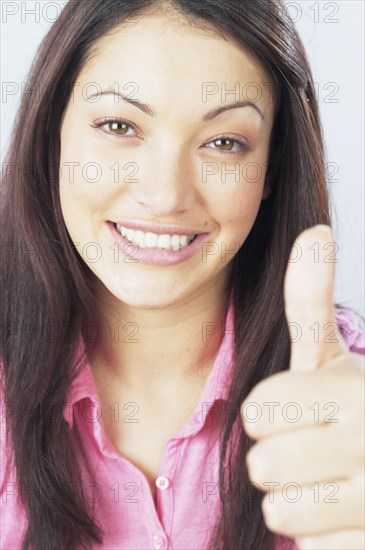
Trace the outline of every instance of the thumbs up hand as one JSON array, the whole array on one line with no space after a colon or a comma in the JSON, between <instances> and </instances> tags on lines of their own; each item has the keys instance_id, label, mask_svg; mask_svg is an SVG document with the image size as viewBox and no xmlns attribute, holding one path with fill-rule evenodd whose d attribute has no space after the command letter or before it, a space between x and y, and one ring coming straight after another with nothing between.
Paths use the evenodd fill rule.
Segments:
<instances>
[{"instance_id":1,"label":"thumbs up hand","mask_svg":"<svg viewBox=\"0 0 365 550\"><path fill-rule=\"evenodd\" d=\"M365 550L365 486L364 473L365 451L365 384L363 356L349 351L337 327L333 302L334 280L334 262L327 260L326 243L334 242L329 226L315 226L302 232L295 241L302 254L298 262L289 262L284 283L285 312L291 339L290 369L270 376L256 385L240 407L245 431L256 442L247 454L246 460L250 479L259 489L267 493L263 498L262 507L265 523L270 530L282 535L295 538L300 550ZM314 253L319 250L319 257Z\"/></svg>"}]
</instances>

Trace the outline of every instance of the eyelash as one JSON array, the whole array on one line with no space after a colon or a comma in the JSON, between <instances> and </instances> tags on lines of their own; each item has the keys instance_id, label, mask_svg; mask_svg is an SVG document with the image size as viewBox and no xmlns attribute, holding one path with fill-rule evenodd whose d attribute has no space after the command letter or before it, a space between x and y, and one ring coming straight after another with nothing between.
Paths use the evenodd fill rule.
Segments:
<instances>
[{"instance_id":1,"label":"eyelash","mask_svg":"<svg viewBox=\"0 0 365 550\"><path fill-rule=\"evenodd\" d=\"M229 140L234 144L238 144L242 149L239 151L224 151L217 149L215 150L219 153L223 155L232 155L243 154L241 153L252 151L252 147L248 142L235 138L225 136L221 136L216 138L208 143L213 143L220 140ZM115 122L117 123L124 124L136 132L135 126L131 123L121 118L116 118L106 117L96 121L90 125L93 128L99 128L109 123ZM115 134L110 133L103 130L102 131L111 137L107 139L118 140L125 137L131 137L129 136L123 135L119 137ZM214 148L208 147L208 149L216 149Z\"/></svg>"}]
</instances>

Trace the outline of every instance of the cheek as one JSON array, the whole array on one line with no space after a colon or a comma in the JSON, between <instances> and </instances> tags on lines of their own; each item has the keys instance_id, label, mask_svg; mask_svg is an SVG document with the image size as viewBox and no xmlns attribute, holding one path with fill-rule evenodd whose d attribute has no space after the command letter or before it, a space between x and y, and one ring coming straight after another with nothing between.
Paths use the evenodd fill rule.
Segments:
<instances>
[{"instance_id":1,"label":"cheek","mask_svg":"<svg viewBox=\"0 0 365 550\"><path fill-rule=\"evenodd\" d=\"M264 174L258 178L250 180L241 178L238 183L226 181L223 192L221 187L219 192L211 194L211 203L215 218L220 225L222 230L228 231L237 238L245 237L248 233L253 225L258 213L261 204L264 182Z\"/></svg>"},{"instance_id":2,"label":"cheek","mask_svg":"<svg viewBox=\"0 0 365 550\"><path fill-rule=\"evenodd\" d=\"M75 210L81 213L84 211L100 211L105 200L108 196L108 192L110 181L110 176L108 176L108 165L101 162L94 151L84 142L76 142L66 134L62 138L59 175L60 199L62 210L67 211Z\"/></svg>"}]
</instances>

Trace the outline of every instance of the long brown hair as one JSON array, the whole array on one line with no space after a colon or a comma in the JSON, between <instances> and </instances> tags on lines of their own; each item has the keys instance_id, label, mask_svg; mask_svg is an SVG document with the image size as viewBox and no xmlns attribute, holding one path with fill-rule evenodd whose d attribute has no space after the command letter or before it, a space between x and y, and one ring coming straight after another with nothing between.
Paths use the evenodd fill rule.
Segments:
<instances>
[{"instance_id":1,"label":"long brown hair","mask_svg":"<svg viewBox=\"0 0 365 550\"><path fill-rule=\"evenodd\" d=\"M229 394L229 410L237 411L236 415L227 414L222 431L220 458L220 482L221 516L209 548L273 549L275 536L265 527L260 506L262 495L249 481L245 464L245 455L252 442L241 429L236 453L227 453L234 423L239 419L239 407L254 385L264 378L289 367L290 340L284 313L283 280L292 245L301 231L318 223L330 224L328 193L325 172L322 134L312 75L301 40L282 3L277 0L175 0L169 2L148 0L74 0L69 2L42 42L29 74L26 89L39 92L23 96L14 127L1 183L1 220L0 233L5 255L0 268L1 353L4 397L7 404L6 423L19 485L33 490L36 497L25 501L28 525L22 548L73 549L102 543L102 527L96 524L80 493L66 491L70 483L80 478L72 435L61 413L72 381L86 362L85 354L76 366L73 360L76 344L85 321L92 317L93 296L88 281L90 273L68 236L62 216L58 191L61 121L78 74L90 56L95 41L129 18L159 11L165 5L171 5L195 26L207 25L224 35L232 36L255 54L277 82L275 97L276 113L271 137L268 173L272 191L268 199L262 201L256 221L248 237L234 258L229 283L233 298L235 337L233 381ZM57 488L57 499L45 499L45 487ZM227 485L241 488L236 491L227 491Z\"/></svg>"}]
</instances>

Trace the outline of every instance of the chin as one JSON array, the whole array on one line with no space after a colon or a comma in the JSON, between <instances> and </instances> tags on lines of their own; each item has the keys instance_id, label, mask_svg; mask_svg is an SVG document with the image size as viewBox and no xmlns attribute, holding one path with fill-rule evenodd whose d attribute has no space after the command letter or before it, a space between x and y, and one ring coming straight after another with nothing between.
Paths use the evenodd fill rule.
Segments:
<instances>
[{"instance_id":1,"label":"chin","mask_svg":"<svg viewBox=\"0 0 365 550\"><path fill-rule=\"evenodd\" d=\"M113 297L124 304L129 307L141 309L162 309L169 306L180 298L180 294L175 296L173 292L166 287L160 286L158 287L152 283L149 285L145 283L140 285L136 285L136 280L133 285L123 285L123 288L118 288L115 284L107 289Z\"/></svg>"},{"instance_id":2,"label":"chin","mask_svg":"<svg viewBox=\"0 0 365 550\"><path fill-rule=\"evenodd\" d=\"M128 296L116 296L121 302L129 307L138 309L153 310L163 309L171 305L171 296L169 300L166 300L166 295L161 297L156 294L152 296L138 295L133 295L129 294Z\"/></svg>"},{"instance_id":3,"label":"chin","mask_svg":"<svg viewBox=\"0 0 365 550\"><path fill-rule=\"evenodd\" d=\"M152 276L152 274L134 275L132 276L124 274L117 278L114 273L113 278L108 277L108 274L103 273L103 276L95 277L93 288L95 294L109 302L119 301L128 307L142 309L163 309L181 302L185 302L188 289L180 282L174 278L170 281L160 276Z\"/></svg>"}]
</instances>

